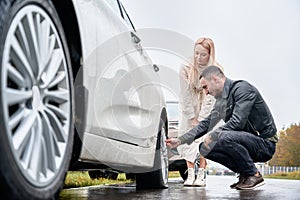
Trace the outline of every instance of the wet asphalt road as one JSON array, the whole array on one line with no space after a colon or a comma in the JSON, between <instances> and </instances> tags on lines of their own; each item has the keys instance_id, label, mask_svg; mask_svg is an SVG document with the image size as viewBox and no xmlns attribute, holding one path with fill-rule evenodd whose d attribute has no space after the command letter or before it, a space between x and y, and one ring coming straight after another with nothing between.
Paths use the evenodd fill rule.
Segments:
<instances>
[{"instance_id":1,"label":"wet asphalt road","mask_svg":"<svg viewBox=\"0 0 300 200\"><path fill-rule=\"evenodd\" d=\"M153 200L179 200L212 199L254 199L258 199L283 200L281 199L290 200L300 200L300 181L290 180L269 179L265 179L266 184L254 190L248 191L242 191L228 188L230 184L237 181L237 178L233 176L207 176L207 185L205 188L193 187L183 187L183 182L179 179L169 179L169 188L160 190L145 190L137 191L135 188L135 184L118 185L102 186L97 186L63 190L60 195L60 199L67 199L94 200L98 199L109 200L115 200L119 199L126 200L148 199Z\"/></svg>"}]
</instances>

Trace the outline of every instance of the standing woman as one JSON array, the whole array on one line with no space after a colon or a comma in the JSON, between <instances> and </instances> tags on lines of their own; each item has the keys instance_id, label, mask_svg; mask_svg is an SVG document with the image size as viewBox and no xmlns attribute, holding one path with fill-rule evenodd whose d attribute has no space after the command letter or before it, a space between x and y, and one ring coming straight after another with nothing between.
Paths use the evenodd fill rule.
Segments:
<instances>
[{"instance_id":1,"label":"standing woman","mask_svg":"<svg viewBox=\"0 0 300 200\"><path fill-rule=\"evenodd\" d=\"M195 43L193 60L191 63L184 65L180 68L180 119L179 137L195 126L203 119L208 116L213 107L215 100L213 96L205 94L200 84L199 78L202 72L206 67L211 65L220 66L215 59L215 50L213 41L209 38L200 38ZM200 156L200 164L196 180L195 178L194 163L196 156L199 151L199 145L203 138L199 138L189 145L185 144L178 147L178 151L182 157L186 160L188 171L188 176L183 186L195 186L206 187L206 167L207 163L204 157Z\"/></svg>"}]
</instances>

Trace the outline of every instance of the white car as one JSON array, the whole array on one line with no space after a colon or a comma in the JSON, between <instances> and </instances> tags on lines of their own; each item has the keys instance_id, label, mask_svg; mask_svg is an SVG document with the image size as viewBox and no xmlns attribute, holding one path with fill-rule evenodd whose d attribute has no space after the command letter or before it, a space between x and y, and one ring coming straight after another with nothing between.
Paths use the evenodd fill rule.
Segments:
<instances>
[{"instance_id":1,"label":"white car","mask_svg":"<svg viewBox=\"0 0 300 200\"><path fill-rule=\"evenodd\" d=\"M0 0L0 85L1 89L0 100L0 188L1 196L16 199L48 199L57 197L62 187L65 176L69 169L110 169L136 175L136 188L166 188L168 179L168 158L165 140L167 136L167 115L163 95L160 86L159 68L154 65L141 45L141 40L138 36L124 8L119 0Z\"/></svg>"}]
</instances>

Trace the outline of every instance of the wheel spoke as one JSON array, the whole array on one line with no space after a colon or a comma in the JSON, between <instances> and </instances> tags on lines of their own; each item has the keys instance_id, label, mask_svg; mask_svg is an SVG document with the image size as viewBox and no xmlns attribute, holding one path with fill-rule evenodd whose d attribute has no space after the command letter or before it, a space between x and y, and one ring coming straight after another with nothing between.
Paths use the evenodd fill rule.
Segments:
<instances>
[{"instance_id":1,"label":"wheel spoke","mask_svg":"<svg viewBox=\"0 0 300 200\"><path fill-rule=\"evenodd\" d=\"M43 132L44 139L45 143L47 160L48 160L48 165L49 169L53 171L56 169L55 160L56 155L55 154L55 144L52 136L53 130L51 126L50 119L49 121L48 117L45 112L40 113L42 114Z\"/></svg>"},{"instance_id":2,"label":"wheel spoke","mask_svg":"<svg viewBox=\"0 0 300 200\"><path fill-rule=\"evenodd\" d=\"M31 65L34 72L36 72L38 67L39 59L40 55L39 53L38 40L37 35L36 28L34 24L33 13L29 13L27 14L28 26L27 24L28 30L27 29L28 33L26 34L31 36L30 47L32 49L31 53L32 65Z\"/></svg>"},{"instance_id":3,"label":"wheel spoke","mask_svg":"<svg viewBox=\"0 0 300 200\"><path fill-rule=\"evenodd\" d=\"M45 63L45 70L48 65L49 67L49 64L50 60L55 48L56 38L54 34L53 34L48 37L49 39L49 46L46 47L48 48L47 51L48 52L45 58L44 65Z\"/></svg>"},{"instance_id":4,"label":"wheel spoke","mask_svg":"<svg viewBox=\"0 0 300 200\"><path fill-rule=\"evenodd\" d=\"M64 89L58 89L60 90L52 91L45 92L46 98L47 100L56 102L57 103L62 104L68 101L69 99L69 95L70 95L68 90Z\"/></svg>"},{"instance_id":5,"label":"wheel spoke","mask_svg":"<svg viewBox=\"0 0 300 200\"><path fill-rule=\"evenodd\" d=\"M61 157L62 154L60 153L64 150L60 147L59 146L60 142L59 141L56 134L55 133L53 129L51 129L50 132L50 134L54 142L53 144L54 146L55 154L57 157Z\"/></svg>"},{"instance_id":6,"label":"wheel spoke","mask_svg":"<svg viewBox=\"0 0 300 200\"><path fill-rule=\"evenodd\" d=\"M50 109L61 121L67 120L67 117L65 112L57 107L52 105L48 104L46 107Z\"/></svg>"},{"instance_id":7,"label":"wheel spoke","mask_svg":"<svg viewBox=\"0 0 300 200\"><path fill-rule=\"evenodd\" d=\"M48 88L51 88L57 85L61 82L66 78L66 76L65 72L58 72L56 76L53 80L49 85Z\"/></svg>"},{"instance_id":8,"label":"wheel spoke","mask_svg":"<svg viewBox=\"0 0 300 200\"><path fill-rule=\"evenodd\" d=\"M35 136L33 132L31 131L28 138L28 142L27 143L23 142L20 146L19 150L18 151L18 156L20 157L21 161L21 163L25 169L28 169L29 167L30 162L32 153L34 149L35 138L33 137Z\"/></svg>"},{"instance_id":9,"label":"wheel spoke","mask_svg":"<svg viewBox=\"0 0 300 200\"><path fill-rule=\"evenodd\" d=\"M21 122L14 134L12 140L13 138L13 144L15 149L17 150L23 141L27 139L25 138L28 137L30 131L35 122L36 118L36 112L32 112L27 116L25 116L24 120Z\"/></svg>"},{"instance_id":10,"label":"wheel spoke","mask_svg":"<svg viewBox=\"0 0 300 200\"><path fill-rule=\"evenodd\" d=\"M30 59L30 50L27 38L24 27L22 23L19 23L18 26L18 31L20 31L16 33L16 36L20 42L22 47L26 53L28 59L29 57Z\"/></svg>"},{"instance_id":11,"label":"wheel spoke","mask_svg":"<svg viewBox=\"0 0 300 200\"><path fill-rule=\"evenodd\" d=\"M38 132L41 136L41 150L40 157L41 155L41 160L38 171L39 173L36 174L39 176L40 179L40 176L44 175L45 178L47 175L47 171L49 164L51 158L52 161L53 157L49 157L52 155L49 156L48 152L51 151L51 146L49 149L48 147L50 146L46 146L46 140L48 139L44 137L47 136L47 133L44 133L45 129L45 127L43 123L41 118L39 117L38 119L40 128L37 130L42 132Z\"/></svg>"},{"instance_id":12,"label":"wheel spoke","mask_svg":"<svg viewBox=\"0 0 300 200\"><path fill-rule=\"evenodd\" d=\"M12 130L18 125L26 114L26 109L23 107L20 108L10 117L8 125L9 129Z\"/></svg>"},{"instance_id":13,"label":"wheel spoke","mask_svg":"<svg viewBox=\"0 0 300 200\"><path fill-rule=\"evenodd\" d=\"M8 73L8 75L12 80L13 81L21 88L22 87L24 87L25 79L20 72L15 69L17 68L15 68L10 64L9 63L7 67Z\"/></svg>"},{"instance_id":14,"label":"wheel spoke","mask_svg":"<svg viewBox=\"0 0 300 200\"><path fill-rule=\"evenodd\" d=\"M63 63L63 59L61 50L59 49L55 49L53 53L48 67L47 68L46 74L42 76L43 82L44 82L44 86L42 87L48 87L48 86L53 80L58 72L58 71Z\"/></svg>"},{"instance_id":15,"label":"wheel spoke","mask_svg":"<svg viewBox=\"0 0 300 200\"><path fill-rule=\"evenodd\" d=\"M13 89L6 89L5 93L8 105L13 105L19 103L19 104L21 103L25 103L28 99L32 98L32 91L24 91Z\"/></svg>"},{"instance_id":16,"label":"wheel spoke","mask_svg":"<svg viewBox=\"0 0 300 200\"><path fill-rule=\"evenodd\" d=\"M48 62L47 58L48 59L49 59L52 51L49 52L49 45L50 25L48 21L44 20L43 21L41 24L41 29L40 40L41 48L40 46L41 52L41 62L39 66L38 80L40 78L45 69ZM55 43L55 40L54 41ZM53 46L54 48L54 45Z\"/></svg>"},{"instance_id":17,"label":"wheel spoke","mask_svg":"<svg viewBox=\"0 0 300 200\"><path fill-rule=\"evenodd\" d=\"M37 41L37 48L39 55L38 60L42 58L42 52L44 51L39 51L43 49L42 42L43 42L42 39L43 39L42 36L41 23L41 18L40 14L38 14L34 13L34 19L33 23L34 21L35 30Z\"/></svg>"},{"instance_id":18,"label":"wheel spoke","mask_svg":"<svg viewBox=\"0 0 300 200\"><path fill-rule=\"evenodd\" d=\"M63 128L62 123L52 111L46 108L45 110L50 121L51 125L53 128L55 134L59 142L66 142L67 138L67 136L64 129Z\"/></svg>"},{"instance_id":19,"label":"wheel spoke","mask_svg":"<svg viewBox=\"0 0 300 200\"><path fill-rule=\"evenodd\" d=\"M41 139L42 132L42 128L41 121L39 120L37 120L36 126L32 128L33 134L34 132L36 139L35 137L34 150L32 153L29 167L32 173L33 178L38 181L39 179L39 173L41 172L40 168L41 169L43 159L42 158L42 137Z\"/></svg>"},{"instance_id":20,"label":"wheel spoke","mask_svg":"<svg viewBox=\"0 0 300 200\"><path fill-rule=\"evenodd\" d=\"M12 60L18 68L29 76L31 80L34 80L34 77L31 66L18 41L15 36L14 38L13 36L12 42L12 46L13 50L12 55Z\"/></svg>"}]
</instances>

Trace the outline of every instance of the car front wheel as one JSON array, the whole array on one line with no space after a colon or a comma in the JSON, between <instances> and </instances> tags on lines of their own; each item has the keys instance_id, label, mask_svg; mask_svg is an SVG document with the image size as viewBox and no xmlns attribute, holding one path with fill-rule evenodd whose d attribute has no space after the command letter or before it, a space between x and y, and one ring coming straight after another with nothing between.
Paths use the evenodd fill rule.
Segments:
<instances>
[{"instance_id":1,"label":"car front wheel","mask_svg":"<svg viewBox=\"0 0 300 200\"><path fill-rule=\"evenodd\" d=\"M156 147L154 166L152 170L151 171L147 173L137 174L136 177L136 185L137 189L152 189L156 188L160 189L167 188L168 186L168 158L166 142L166 128L165 124L161 119L160 128L160 133L159 131Z\"/></svg>"},{"instance_id":2,"label":"car front wheel","mask_svg":"<svg viewBox=\"0 0 300 200\"><path fill-rule=\"evenodd\" d=\"M55 10L50 1L42 0L25 0L21 1L3 0L0 5L1 16L0 21L0 84L1 88L0 101L0 183L0 194L12 199L50 199L55 197L62 187L65 176L68 169L73 143L73 91L70 59L69 52L61 23Z\"/></svg>"}]
</instances>

